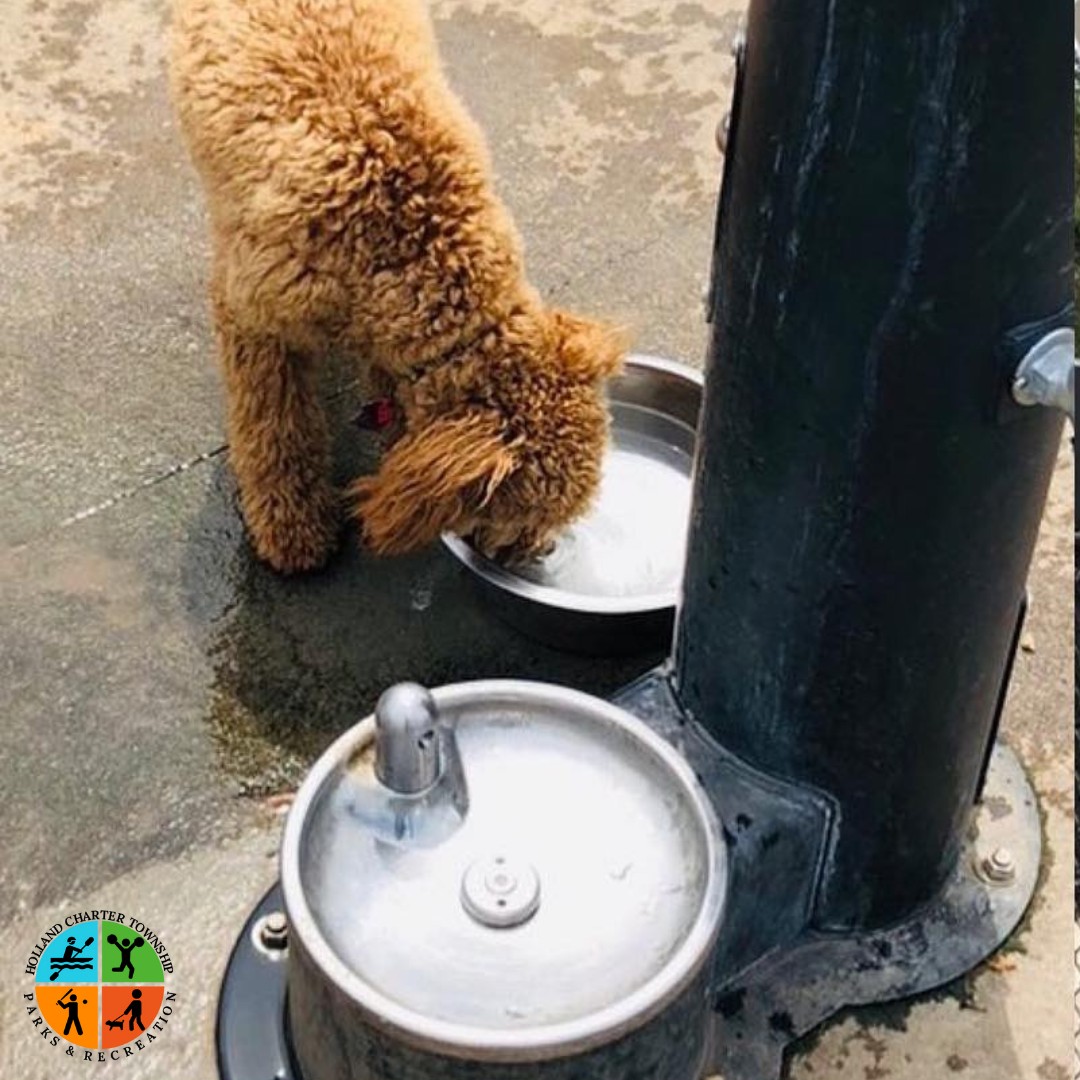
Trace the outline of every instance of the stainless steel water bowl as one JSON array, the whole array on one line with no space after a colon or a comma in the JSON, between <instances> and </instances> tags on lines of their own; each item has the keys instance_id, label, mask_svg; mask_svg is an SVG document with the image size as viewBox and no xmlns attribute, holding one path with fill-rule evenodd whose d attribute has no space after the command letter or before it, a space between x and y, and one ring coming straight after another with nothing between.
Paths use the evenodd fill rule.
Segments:
<instances>
[{"instance_id":1,"label":"stainless steel water bowl","mask_svg":"<svg viewBox=\"0 0 1080 1080\"><path fill-rule=\"evenodd\" d=\"M683 570L691 499L691 478L703 384L701 373L679 362L636 354L628 358L624 373L609 384L611 439L600 492L591 513L569 528L550 555L526 567L504 567L482 556L466 540L449 534L443 538L448 549L472 572L482 593L504 619L525 633L554 647L596 654L643 652L669 644Z\"/></svg>"}]
</instances>

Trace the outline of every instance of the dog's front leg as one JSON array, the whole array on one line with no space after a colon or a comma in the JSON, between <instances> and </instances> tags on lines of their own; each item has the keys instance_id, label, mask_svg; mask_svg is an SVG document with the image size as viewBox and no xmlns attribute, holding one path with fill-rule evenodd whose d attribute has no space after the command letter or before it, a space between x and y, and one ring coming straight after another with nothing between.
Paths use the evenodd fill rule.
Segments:
<instances>
[{"instance_id":1,"label":"dog's front leg","mask_svg":"<svg viewBox=\"0 0 1080 1080\"><path fill-rule=\"evenodd\" d=\"M238 482L242 512L258 556L279 571L289 573L320 567L335 547L339 529L339 502L330 480L330 449L326 418L318 394L313 360L288 351L283 342L273 336L244 331L219 304L215 312L218 343L227 386L229 457Z\"/></svg>"}]
</instances>

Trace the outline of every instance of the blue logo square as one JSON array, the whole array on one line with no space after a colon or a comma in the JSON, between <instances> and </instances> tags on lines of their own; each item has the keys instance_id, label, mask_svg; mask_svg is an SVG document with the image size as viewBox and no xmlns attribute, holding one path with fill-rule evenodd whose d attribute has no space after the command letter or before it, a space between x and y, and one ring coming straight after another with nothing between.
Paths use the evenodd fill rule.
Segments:
<instances>
[{"instance_id":1,"label":"blue logo square","mask_svg":"<svg viewBox=\"0 0 1080 1080\"><path fill-rule=\"evenodd\" d=\"M41 956L36 969L36 982L69 985L99 982L100 926L96 921L79 923L75 927L60 934L52 941Z\"/></svg>"}]
</instances>

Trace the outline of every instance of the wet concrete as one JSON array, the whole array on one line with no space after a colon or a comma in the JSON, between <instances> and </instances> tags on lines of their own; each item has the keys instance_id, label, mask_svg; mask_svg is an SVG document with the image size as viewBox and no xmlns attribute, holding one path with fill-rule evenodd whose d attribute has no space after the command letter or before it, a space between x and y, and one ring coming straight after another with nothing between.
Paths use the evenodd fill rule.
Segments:
<instances>
[{"instance_id":1,"label":"wet concrete","mask_svg":"<svg viewBox=\"0 0 1080 1080\"><path fill-rule=\"evenodd\" d=\"M23 958L40 930L71 909L124 906L155 922L176 960L177 1026L128 1071L140 1077L212 1077L212 1005L227 946L246 910L273 879L279 800L322 746L367 711L384 685L404 676L439 682L500 674L554 679L605 694L651 662L652 656L603 662L565 656L522 640L480 607L457 566L441 551L379 564L357 553L351 537L324 573L286 582L250 559L224 460L219 390L205 308L206 247L198 192L169 115L161 69L163 0L7 0L0 37L0 584L0 675L6 694L0 877L0 1074L34 1080L82 1074L41 1044L21 1010ZM740 15L740 3L651 5L642 0L436 0L434 6L452 77L490 136L501 187L527 240L532 276L552 300L624 321L642 349L698 361L705 337L699 298L707 278L718 161L712 135L731 87L726 48ZM930 1002L852 1016L821 1033L793 1060L791 1075L913 1079L958 1074L972 1080L1060 1080L1071 1057L1071 942L1072 455L1064 449L1033 571L1034 611L1009 706L1005 732L1032 768L1047 814L1046 880L1030 921L1009 956ZM337 469L345 478L374 453L345 422L360 393L340 363L326 377L338 424Z\"/></svg>"}]
</instances>

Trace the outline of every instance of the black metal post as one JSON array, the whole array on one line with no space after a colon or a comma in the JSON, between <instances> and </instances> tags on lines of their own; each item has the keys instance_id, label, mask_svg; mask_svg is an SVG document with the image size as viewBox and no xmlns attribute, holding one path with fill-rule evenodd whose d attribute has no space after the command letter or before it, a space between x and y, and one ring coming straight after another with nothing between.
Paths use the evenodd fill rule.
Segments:
<instances>
[{"instance_id":1,"label":"black metal post","mask_svg":"<svg viewBox=\"0 0 1080 1080\"><path fill-rule=\"evenodd\" d=\"M933 896L953 868L975 799L1062 424L1050 410L1016 408L1008 398L1009 375L1028 344L1048 327L1067 324L1071 289L1071 10L1065 0L825 0L816 4L753 0L715 251L714 316L685 598L676 633L675 684L680 703L725 748L760 770L827 794L839 821L816 901L815 924L832 930L882 926L899 921Z\"/></svg>"}]
</instances>

